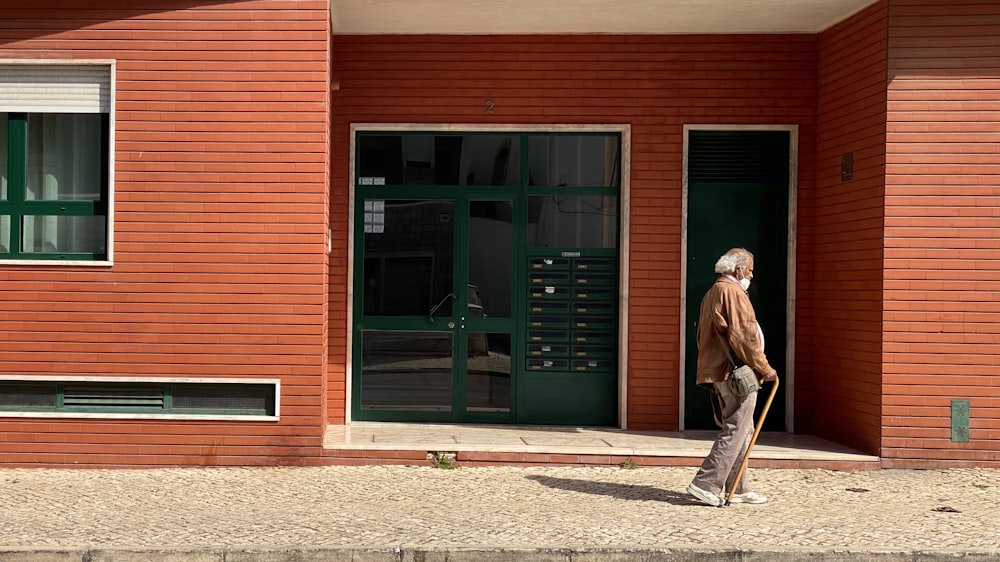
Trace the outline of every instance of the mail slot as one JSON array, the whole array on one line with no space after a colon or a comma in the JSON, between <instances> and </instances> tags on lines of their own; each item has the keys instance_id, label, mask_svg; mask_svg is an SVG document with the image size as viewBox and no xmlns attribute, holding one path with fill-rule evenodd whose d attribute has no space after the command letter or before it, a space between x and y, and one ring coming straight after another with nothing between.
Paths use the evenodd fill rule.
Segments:
<instances>
[{"instance_id":1,"label":"mail slot","mask_svg":"<svg viewBox=\"0 0 1000 562\"><path fill-rule=\"evenodd\" d=\"M576 343L601 344L609 344L614 342L614 335L610 334L606 332L592 331L574 330L571 340Z\"/></svg>"},{"instance_id":2,"label":"mail slot","mask_svg":"<svg viewBox=\"0 0 1000 562\"><path fill-rule=\"evenodd\" d=\"M548 359L539 359L529 358L527 362L528 369L536 370L564 371L568 369L568 361L564 360Z\"/></svg>"},{"instance_id":3,"label":"mail slot","mask_svg":"<svg viewBox=\"0 0 1000 562\"><path fill-rule=\"evenodd\" d=\"M569 326L570 318L565 316L539 315L529 315L528 320L528 326L531 327L554 328L565 328Z\"/></svg>"},{"instance_id":4,"label":"mail slot","mask_svg":"<svg viewBox=\"0 0 1000 562\"><path fill-rule=\"evenodd\" d=\"M573 259L573 269L580 271L586 270L589 271L616 271L616 260L603 257L586 258L588 257L581 257Z\"/></svg>"},{"instance_id":5,"label":"mail slot","mask_svg":"<svg viewBox=\"0 0 1000 562\"><path fill-rule=\"evenodd\" d=\"M572 360L572 369L575 371L608 371L614 369L613 362L605 359L588 359L584 360Z\"/></svg>"},{"instance_id":6,"label":"mail slot","mask_svg":"<svg viewBox=\"0 0 1000 562\"><path fill-rule=\"evenodd\" d=\"M569 340L569 330L532 330L528 329L528 342L565 342Z\"/></svg>"},{"instance_id":7,"label":"mail slot","mask_svg":"<svg viewBox=\"0 0 1000 562\"><path fill-rule=\"evenodd\" d=\"M614 350L610 346L594 345L573 345L572 347L571 356L579 358L610 358L614 356Z\"/></svg>"},{"instance_id":8,"label":"mail slot","mask_svg":"<svg viewBox=\"0 0 1000 562\"><path fill-rule=\"evenodd\" d=\"M615 323L614 319L605 316L591 315L578 315L573 317L571 325L575 328L596 329L606 330L613 328Z\"/></svg>"},{"instance_id":9,"label":"mail slot","mask_svg":"<svg viewBox=\"0 0 1000 562\"><path fill-rule=\"evenodd\" d=\"M531 300L528 306L529 312L534 313L564 314L570 312L570 303L567 301L556 301Z\"/></svg>"},{"instance_id":10,"label":"mail slot","mask_svg":"<svg viewBox=\"0 0 1000 562\"><path fill-rule=\"evenodd\" d=\"M568 270L570 267L570 258L554 257L533 257L529 258L528 265L529 270Z\"/></svg>"},{"instance_id":11,"label":"mail slot","mask_svg":"<svg viewBox=\"0 0 1000 562\"><path fill-rule=\"evenodd\" d=\"M570 295L569 287L565 286L549 285L545 286L531 286L529 290L529 297L533 299L543 299L547 300L554 299L565 299Z\"/></svg>"},{"instance_id":12,"label":"mail slot","mask_svg":"<svg viewBox=\"0 0 1000 562\"><path fill-rule=\"evenodd\" d=\"M616 291L612 288L588 287L573 287L573 295L576 299L581 300L585 299L589 301L592 300L613 300L616 296Z\"/></svg>"},{"instance_id":13,"label":"mail slot","mask_svg":"<svg viewBox=\"0 0 1000 562\"><path fill-rule=\"evenodd\" d=\"M542 344L532 343L527 346L527 352L529 356L538 357L566 357L569 351L569 346L564 344Z\"/></svg>"},{"instance_id":14,"label":"mail slot","mask_svg":"<svg viewBox=\"0 0 1000 562\"><path fill-rule=\"evenodd\" d=\"M574 301L572 307L572 312L580 314L599 314L608 315L614 313L615 309L614 303L611 301Z\"/></svg>"},{"instance_id":15,"label":"mail slot","mask_svg":"<svg viewBox=\"0 0 1000 562\"><path fill-rule=\"evenodd\" d=\"M573 284L579 286L583 285L590 286L613 286L616 281L614 273L586 272L574 272L572 279Z\"/></svg>"},{"instance_id":16,"label":"mail slot","mask_svg":"<svg viewBox=\"0 0 1000 562\"><path fill-rule=\"evenodd\" d=\"M531 285L551 285L566 284L570 282L571 276L569 272L560 272L556 271L550 272L529 272L529 281Z\"/></svg>"}]
</instances>

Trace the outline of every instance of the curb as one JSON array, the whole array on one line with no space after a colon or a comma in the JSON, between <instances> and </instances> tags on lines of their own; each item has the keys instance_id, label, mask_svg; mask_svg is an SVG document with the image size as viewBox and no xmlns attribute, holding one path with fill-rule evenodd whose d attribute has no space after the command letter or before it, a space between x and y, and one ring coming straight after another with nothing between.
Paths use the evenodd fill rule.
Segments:
<instances>
[{"instance_id":1,"label":"curb","mask_svg":"<svg viewBox=\"0 0 1000 562\"><path fill-rule=\"evenodd\" d=\"M988 562L1000 559L1000 551L913 551L832 549L828 550L755 550L696 548L627 547L613 548L466 548L394 547L370 548L344 547L312 548L240 548L220 547L199 549L0 549L0 562L717 562L950 562Z\"/></svg>"}]
</instances>

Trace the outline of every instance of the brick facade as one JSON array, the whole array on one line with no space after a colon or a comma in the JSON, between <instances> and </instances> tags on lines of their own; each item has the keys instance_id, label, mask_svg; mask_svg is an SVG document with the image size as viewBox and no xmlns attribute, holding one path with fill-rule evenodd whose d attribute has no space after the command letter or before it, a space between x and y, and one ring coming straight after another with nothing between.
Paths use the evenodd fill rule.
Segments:
<instances>
[{"instance_id":1,"label":"brick facade","mask_svg":"<svg viewBox=\"0 0 1000 562\"><path fill-rule=\"evenodd\" d=\"M1000 81L998 75L1000 56L1000 5L990 0L965 0L944 5L932 1L894 0L889 4L888 85L883 342L883 434L881 455L886 466L1000 465L1000 381L997 357L1000 352L1000 211ZM970 442L951 442L951 400L970 400Z\"/></svg>"},{"instance_id":2,"label":"brick facade","mask_svg":"<svg viewBox=\"0 0 1000 562\"><path fill-rule=\"evenodd\" d=\"M323 383L325 373L326 247L329 18L327 2L264 0L222 5L164 0L151 9L113 0L65 0L18 8L12 2L0 7L0 59L116 60L114 265L107 267L3 265L0 307L0 365L8 375L281 378L281 422L234 422L12 418L0 416L0 461L7 465L88 466L300 463L319 454L324 424Z\"/></svg>"},{"instance_id":3,"label":"brick facade","mask_svg":"<svg viewBox=\"0 0 1000 562\"><path fill-rule=\"evenodd\" d=\"M0 417L0 464L8 466L104 466L320 464L324 426L347 422L351 123L491 125L601 124L630 125L627 398L630 430L679 428L683 125L797 125L798 141L794 425L799 433L812 433L882 457L884 466L1000 465L1000 387L997 383L998 196L1000 9L995 1L883 0L816 35L331 36L330 3L311 0L256 0L231 3L162 1L150 9L114 0L51 0L30 8L0 6L0 59L115 60L114 259L113 266L5 265L0 269L0 364L7 375L279 378L282 384L281 421L259 422ZM970 443L951 441L951 400L971 401ZM529 462L569 462L555 453ZM506 462L502 456L481 455L481 462Z\"/></svg>"},{"instance_id":4,"label":"brick facade","mask_svg":"<svg viewBox=\"0 0 1000 562\"><path fill-rule=\"evenodd\" d=\"M872 454L878 453L881 417L881 305L885 140L886 6L878 4L821 33L819 40L817 109L818 119L816 178L815 189L800 189L798 308L799 339L796 351L796 430L835 440ZM850 177L842 176L843 160L852 161Z\"/></svg>"}]
</instances>

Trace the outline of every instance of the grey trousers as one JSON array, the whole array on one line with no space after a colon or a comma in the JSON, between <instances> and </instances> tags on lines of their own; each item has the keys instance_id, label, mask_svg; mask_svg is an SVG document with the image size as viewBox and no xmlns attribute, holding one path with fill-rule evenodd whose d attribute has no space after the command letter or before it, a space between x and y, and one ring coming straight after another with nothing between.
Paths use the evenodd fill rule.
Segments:
<instances>
[{"instance_id":1,"label":"grey trousers","mask_svg":"<svg viewBox=\"0 0 1000 562\"><path fill-rule=\"evenodd\" d=\"M757 398L757 392L752 393L741 402L731 392L727 383L714 383L714 387L722 406L721 419L722 427L709 453L705 458L693 481L696 486L721 496L724 490L731 490L740 465L749 445L754 427L753 416ZM740 480L735 486L735 493L740 494L751 491L746 470Z\"/></svg>"}]
</instances>

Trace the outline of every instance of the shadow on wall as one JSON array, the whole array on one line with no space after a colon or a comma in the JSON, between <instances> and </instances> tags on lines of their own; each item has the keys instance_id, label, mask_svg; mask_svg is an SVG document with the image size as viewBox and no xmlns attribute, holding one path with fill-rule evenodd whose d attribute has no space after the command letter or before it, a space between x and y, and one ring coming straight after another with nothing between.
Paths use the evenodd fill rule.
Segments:
<instances>
[{"instance_id":1,"label":"shadow on wall","mask_svg":"<svg viewBox=\"0 0 1000 562\"><path fill-rule=\"evenodd\" d=\"M117 0L68 0L50 3L42 0L26 8L22 3L7 3L0 7L0 19L8 24L0 31L0 57L9 56L3 49L19 49L18 43L48 37L57 37L61 40L76 40L93 38L96 46L85 50L96 51L107 49L100 38L88 34L97 31L101 31L105 23L126 20L138 22L152 15L195 10L233 3L220 0L162 0L154 6L145 6L140 2L128 2ZM38 48L33 46L30 54L37 59ZM46 48L49 52L59 53L63 48ZM205 19L214 19L218 16L206 14ZM227 19L230 25L236 25L235 20ZM138 23L132 29L141 28Z\"/></svg>"}]
</instances>

